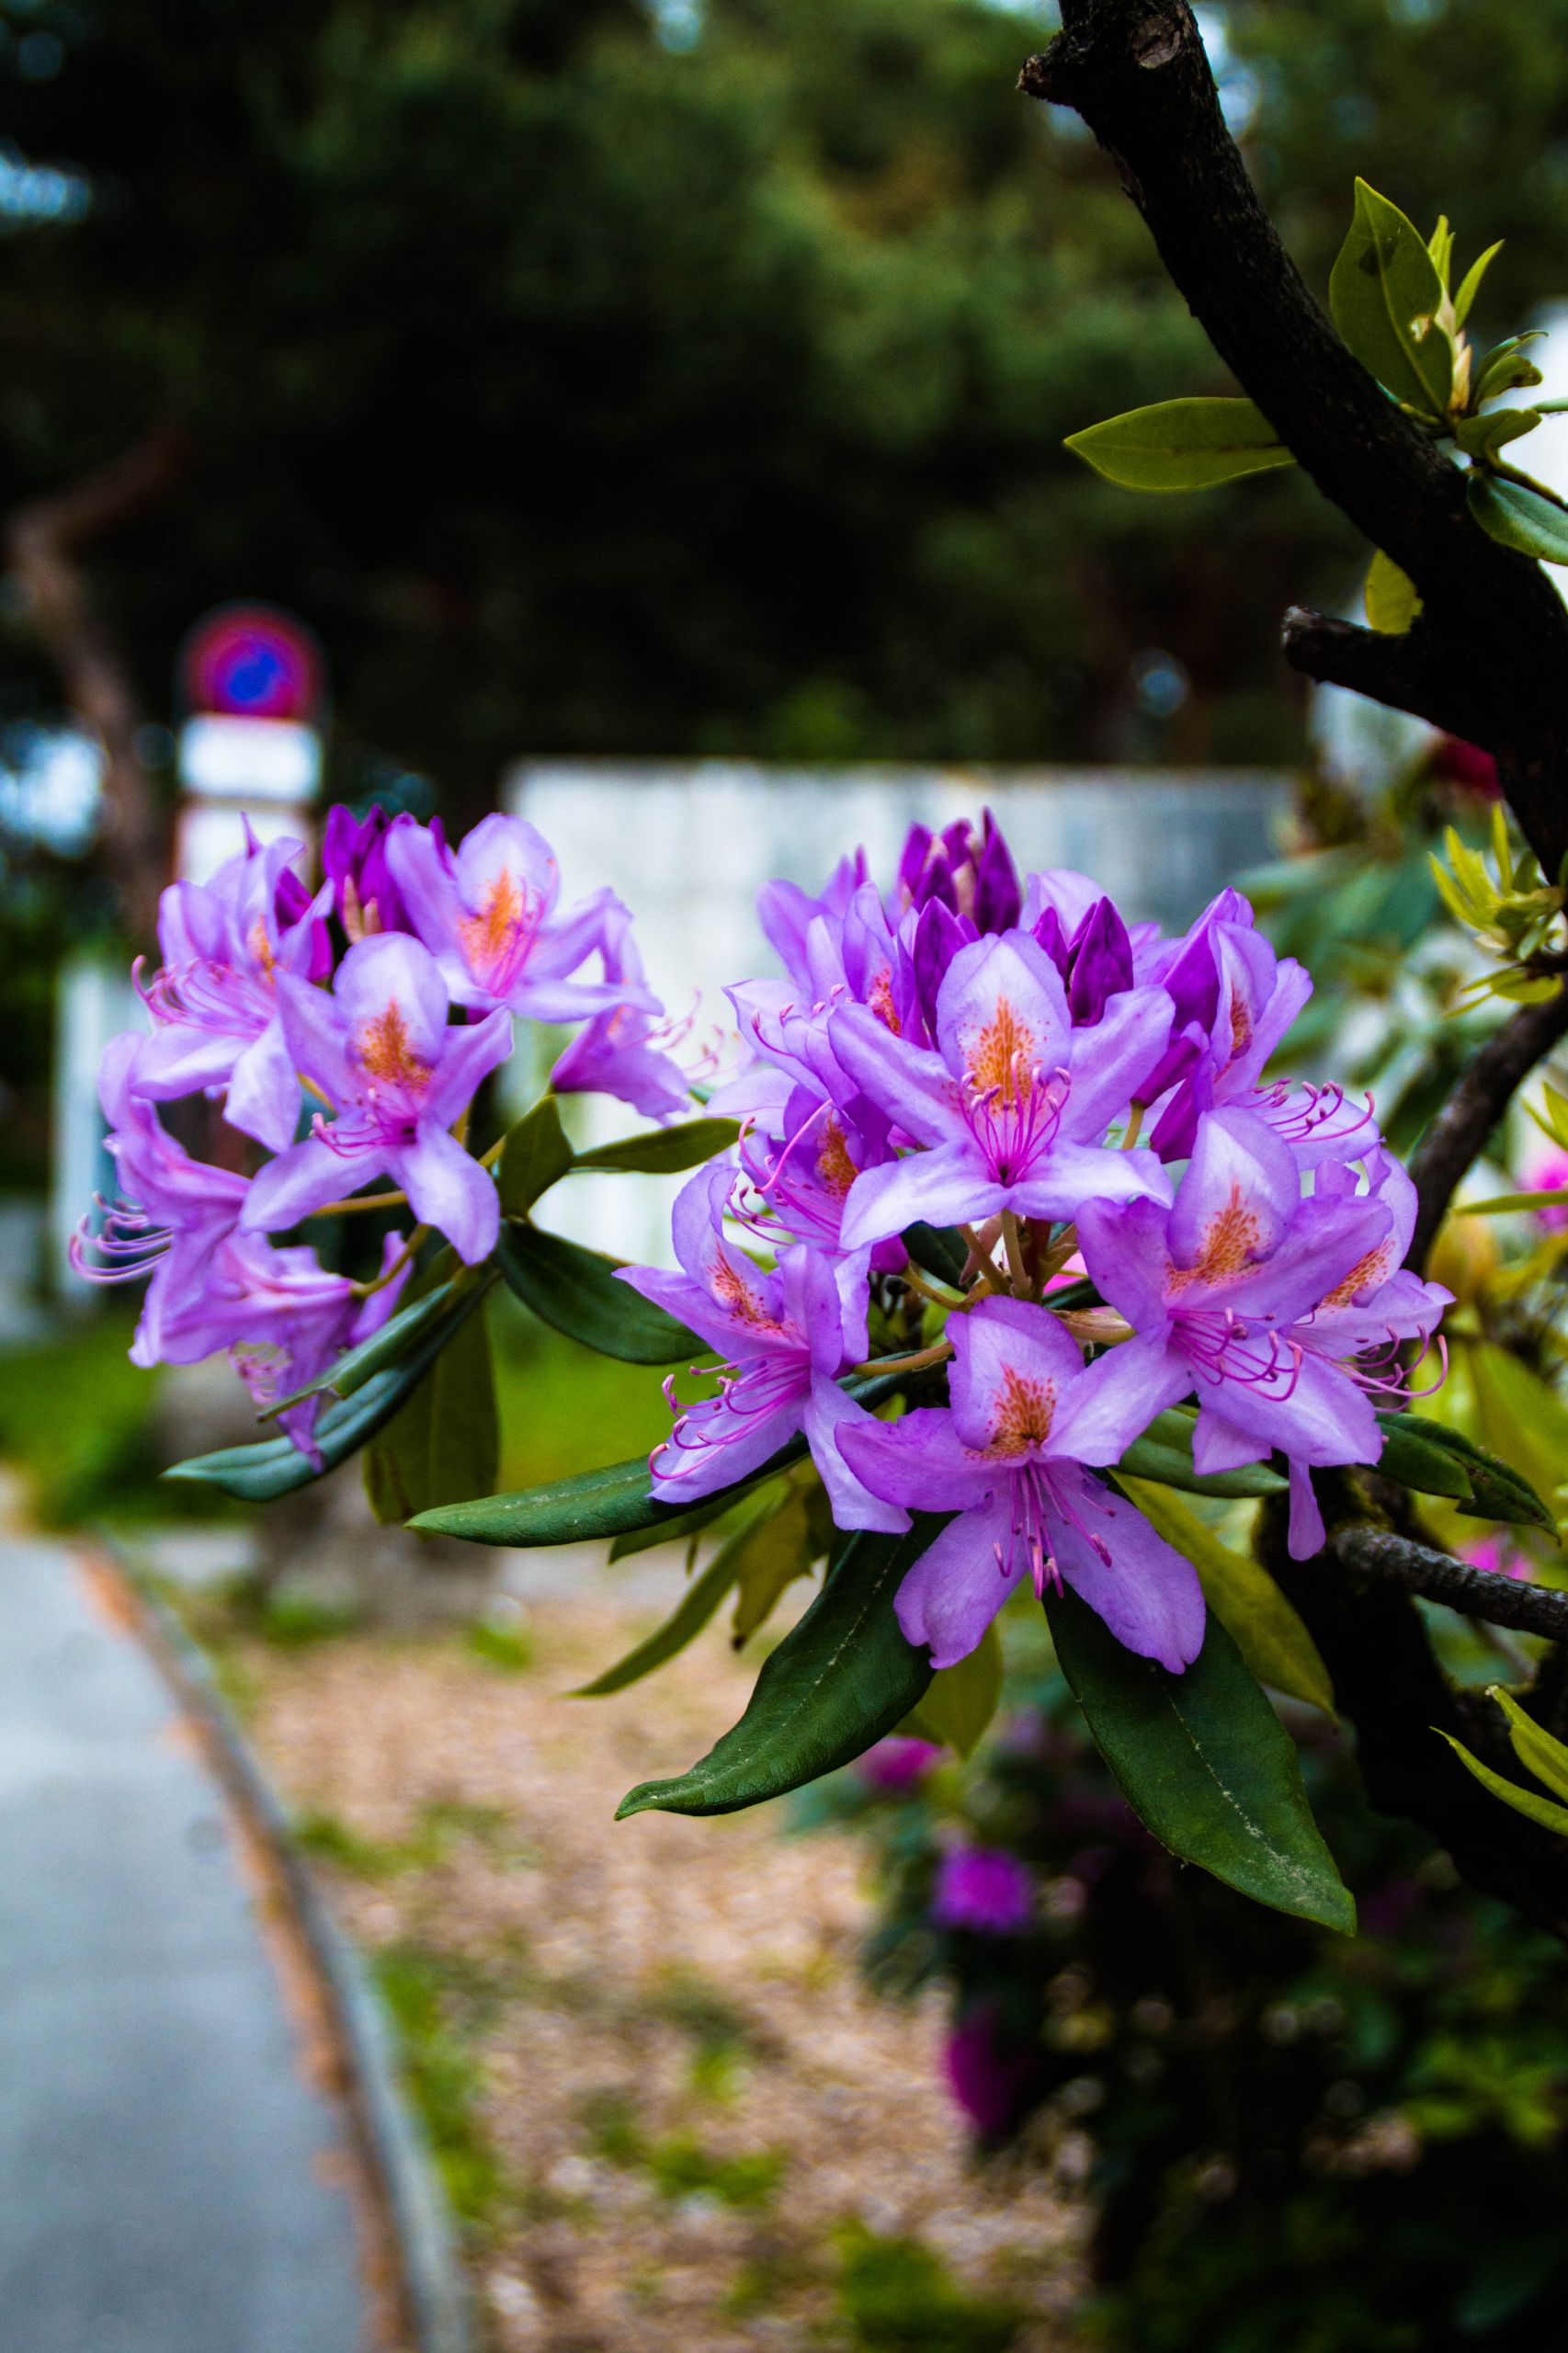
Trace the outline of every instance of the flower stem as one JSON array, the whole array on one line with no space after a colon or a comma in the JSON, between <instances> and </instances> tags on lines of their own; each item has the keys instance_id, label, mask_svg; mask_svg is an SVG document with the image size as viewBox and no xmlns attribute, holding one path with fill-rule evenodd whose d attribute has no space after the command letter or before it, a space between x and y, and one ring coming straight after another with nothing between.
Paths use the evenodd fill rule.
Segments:
<instances>
[{"instance_id":1,"label":"flower stem","mask_svg":"<svg viewBox=\"0 0 1568 2353\"><path fill-rule=\"evenodd\" d=\"M378 1194L358 1197L324 1206L309 1213L313 1217L356 1213L392 1207L407 1205L407 1195L400 1190L390 1190Z\"/></svg>"},{"instance_id":2,"label":"flower stem","mask_svg":"<svg viewBox=\"0 0 1568 2353\"><path fill-rule=\"evenodd\" d=\"M428 1224L419 1224L412 1231L403 1249L385 1269L371 1282L353 1286L361 1297L369 1297L388 1286L401 1273L430 1230Z\"/></svg>"},{"instance_id":3,"label":"flower stem","mask_svg":"<svg viewBox=\"0 0 1568 2353\"><path fill-rule=\"evenodd\" d=\"M857 1375L881 1374L892 1372L915 1372L950 1359L955 1352L951 1343L945 1340L918 1352L901 1357L888 1357L869 1359L853 1368Z\"/></svg>"},{"instance_id":4,"label":"flower stem","mask_svg":"<svg viewBox=\"0 0 1568 2353\"><path fill-rule=\"evenodd\" d=\"M1129 1150L1136 1145L1142 1128L1145 1108L1142 1103L1135 1102L1131 1105L1126 1130L1121 1140L1120 1149Z\"/></svg>"},{"instance_id":5,"label":"flower stem","mask_svg":"<svg viewBox=\"0 0 1568 2353\"><path fill-rule=\"evenodd\" d=\"M1001 1214L1002 1234L1012 1290L1017 1297L1029 1299L1032 1288L1025 1263L1017 1220L1014 1211L1004 1210Z\"/></svg>"}]
</instances>

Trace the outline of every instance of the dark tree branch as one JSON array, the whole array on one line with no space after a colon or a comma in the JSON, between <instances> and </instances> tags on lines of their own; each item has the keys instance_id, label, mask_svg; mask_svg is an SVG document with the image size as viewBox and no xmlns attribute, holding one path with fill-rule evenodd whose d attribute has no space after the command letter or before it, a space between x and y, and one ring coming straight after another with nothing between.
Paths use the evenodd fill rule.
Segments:
<instances>
[{"instance_id":1,"label":"dark tree branch","mask_svg":"<svg viewBox=\"0 0 1568 2353\"><path fill-rule=\"evenodd\" d=\"M151 939L166 865L164 828L136 743L142 716L122 653L95 609L80 551L159 500L176 478L187 454L185 436L175 426L157 427L106 468L62 491L13 512L6 526L6 551L28 598L33 625L58 669L67 705L83 728L97 737L104 753L105 852L132 933L141 940Z\"/></svg>"},{"instance_id":2,"label":"dark tree branch","mask_svg":"<svg viewBox=\"0 0 1568 2353\"><path fill-rule=\"evenodd\" d=\"M1064 31L1022 71L1028 95L1077 110L1107 150L1149 227L1167 270L1224 361L1325 495L1415 581L1426 608L1407 640L1384 639L1352 647L1338 630L1293 631L1290 658L1310 672L1421 714L1483 745L1495 755L1506 792L1547 874L1555 875L1568 847L1568 614L1538 564L1494 543L1469 517L1462 477L1350 354L1311 294L1258 199L1225 123L1187 0L1062 0Z\"/></svg>"},{"instance_id":3,"label":"dark tree branch","mask_svg":"<svg viewBox=\"0 0 1568 2353\"><path fill-rule=\"evenodd\" d=\"M1441 659L1431 639L1415 628L1403 636L1382 634L1342 620L1293 606L1284 616L1280 641L1287 662L1314 681L1345 688L1439 725L1451 734L1475 742L1491 722L1485 696L1478 697L1468 671L1459 672Z\"/></svg>"},{"instance_id":4,"label":"dark tree branch","mask_svg":"<svg viewBox=\"0 0 1568 2353\"><path fill-rule=\"evenodd\" d=\"M1407 1538L1369 1526L1351 1526L1337 1532L1331 1548L1341 1565L1358 1576L1426 1597L1464 1614L1501 1627L1561 1641L1568 1635L1568 1593L1516 1580L1494 1571L1483 1570Z\"/></svg>"},{"instance_id":5,"label":"dark tree branch","mask_svg":"<svg viewBox=\"0 0 1568 2353\"><path fill-rule=\"evenodd\" d=\"M1267 1506L1259 1540L1262 1556L1306 1622L1332 1679L1341 1717L1356 1730L1359 1768L1369 1800L1378 1810L1415 1821L1442 1846L1468 1882L1509 1903L1568 1944L1568 1842L1508 1810L1476 1780L1437 1734L1448 1731L1495 1770L1517 1779L1518 1768L1498 1711L1479 1693L1455 1690L1439 1666L1413 1598L1380 1575L1375 1581L1343 1563L1339 1533L1313 1561L1293 1563L1285 1546L1283 1513Z\"/></svg>"},{"instance_id":6,"label":"dark tree branch","mask_svg":"<svg viewBox=\"0 0 1568 2353\"><path fill-rule=\"evenodd\" d=\"M1568 1032L1568 986L1548 999L1523 1006L1476 1052L1423 1137L1410 1165L1418 1197L1417 1218L1406 1263L1421 1270L1460 1179L1482 1152L1521 1082Z\"/></svg>"}]
</instances>

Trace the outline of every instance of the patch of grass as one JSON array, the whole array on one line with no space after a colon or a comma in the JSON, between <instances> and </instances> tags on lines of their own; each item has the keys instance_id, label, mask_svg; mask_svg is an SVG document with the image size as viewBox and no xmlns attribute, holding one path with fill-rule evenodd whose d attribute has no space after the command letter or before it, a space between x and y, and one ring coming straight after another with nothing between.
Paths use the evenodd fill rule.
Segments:
<instances>
[{"instance_id":1,"label":"patch of grass","mask_svg":"<svg viewBox=\"0 0 1568 2353\"><path fill-rule=\"evenodd\" d=\"M374 1881L440 1865L460 1839L472 1840L494 1851L507 1848L511 1826L507 1812L498 1806L437 1800L422 1806L410 1836L397 1841L381 1841L363 1836L341 1817L321 1809L301 1813L293 1825L294 1839L304 1852L354 1876ZM526 1859L529 1850L516 1848L517 1859Z\"/></svg>"},{"instance_id":2,"label":"patch of grass","mask_svg":"<svg viewBox=\"0 0 1568 2353\"><path fill-rule=\"evenodd\" d=\"M469 2228L481 2233L493 2226L514 2196L513 2186L480 2110L483 2077L471 2045L477 2023L471 2009L466 2017L463 1991L470 1973L449 1957L415 1945L391 1947L375 1957L373 1975L396 2029L404 2085L421 2120L452 2211Z\"/></svg>"},{"instance_id":3,"label":"patch of grass","mask_svg":"<svg viewBox=\"0 0 1568 2353\"><path fill-rule=\"evenodd\" d=\"M31 1509L43 1526L72 1529L95 1521L121 1526L176 1519L233 1520L243 1516L244 1507L205 1485L162 1482L151 1429L154 1379L128 1360L133 1323L116 1311L85 1314L47 1338L0 1353L0 1450L26 1481Z\"/></svg>"},{"instance_id":4,"label":"patch of grass","mask_svg":"<svg viewBox=\"0 0 1568 2353\"><path fill-rule=\"evenodd\" d=\"M303 1592L284 1589L265 1595L258 1602L256 1617L256 1630L267 1643L284 1650L300 1650L337 1639L355 1631L359 1622L358 1613L349 1605L329 1601Z\"/></svg>"},{"instance_id":5,"label":"patch of grass","mask_svg":"<svg viewBox=\"0 0 1568 2353\"><path fill-rule=\"evenodd\" d=\"M857 2353L1006 2353L1019 2333L1025 2315L1014 2306L968 2294L953 2279L938 2255L915 2239L876 2235L860 2223L851 2222L840 2234L840 2268L836 2296L839 2313Z\"/></svg>"},{"instance_id":6,"label":"patch of grass","mask_svg":"<svg viewBox=\"0 0 1568 2353\"><path fill-rule=\"evenodd\" d=\"M789 2162L788 2152L771 2149L724 2156L707 2149L694 2133L676 2133L653 2141L643 2131L634 2103L619 2091L603 2091L587 2096L582 2109L592 2151L599 2158L622 2169L645 2172L663 2197L673 2201L694 2196L707 2196L738 2211L758 2211L770 2203Z\"/></svg>"}]
</instances>

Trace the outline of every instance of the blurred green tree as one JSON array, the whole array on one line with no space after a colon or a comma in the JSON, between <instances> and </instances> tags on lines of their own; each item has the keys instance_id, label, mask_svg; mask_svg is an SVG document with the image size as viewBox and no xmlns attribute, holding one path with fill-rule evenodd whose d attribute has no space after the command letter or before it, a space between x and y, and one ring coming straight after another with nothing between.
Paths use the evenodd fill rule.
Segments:
<instances>
[{"instance_id":1,"label":"blurred green tree","mask_svg":"<svg viewBox=\"0 0 1568 2353\"><path fill-rule=\"evenodd\" d=\"M1166 506L1109 495L1059 449L1086 418L1178 390L1225 389L1136 221L1073 125L1011 97L1018 59L1049 12L948 0L282 0L262 12L231 0L0 0L0 132L17 158L85 174L92 199L83 218L9 219L0 292L0 499L15 511L173 426L184 435L181 470L90 554L147 710L165 707L172 650L193 615L226 595L269 594L301 609L326 638L337 688L341 783L378 752L430 769L462 811L488 797L502 762L523 750L981 757L1272 756L1294 741L1273 617L1292 594L1334 599L1352 576L1351 539L1301 483L1285 478ZM1516 12L1493 0L1331 0L1266 8L1240 0L1224 15L1254 163L1314 267L1338 237L1356 166L1410 206L1515 239L1488 288L1502 312L1554 284L1568 208L1568 0ZM6 692L16 709L51 691L13 599ZM1148 649L1171 654L1191 685L1179 709L1137 692Z\"/></svg>"}]
</instances>

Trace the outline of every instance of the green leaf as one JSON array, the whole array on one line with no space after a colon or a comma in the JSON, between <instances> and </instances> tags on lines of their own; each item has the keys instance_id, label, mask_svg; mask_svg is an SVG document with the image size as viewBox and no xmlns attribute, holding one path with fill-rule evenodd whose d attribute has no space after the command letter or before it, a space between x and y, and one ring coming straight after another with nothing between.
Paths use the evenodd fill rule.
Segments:
<instances>
[{"instance_id":1,"label":"green leaf","mask_svg":"<svg viewBox=\"0 0 1568 2353\"><path fill-rule=\"evenodd\" d=\"M911 1258L921 1269L957 1289L961 1289L969 1255L967 1245L955 1229L933 1227L919 1221L905 1231L901 1238Z\"/></svg>"},{"instance_id":2,"label":"green leaf","mask_svg":"<svg viewBox=\"0 0 1568 2353\"><path fill-rule=\"evenodd\" d=\"M499 1432L489 1333L482 1312L462 1321L405 1404L371 1438L364 1458L365 1488L374 1516L381 1524L402 1524L422 1510L482 1496L494 1488L499 1456Z\"/></svg>"},{"instance_id":3,"label":"green leaf","mask_svg":"<svg viewBox=\"0 0 1568 2353\"><path fill-rule=\"evenodd\" d=\"M1457 421L1453 428L1454 439L1460 449L1472 459L1488 460L1500 449L1537 428L1541 421L1541 412L1534 407L1528 406L1493 411Z\"/></svg>"},{"instance_id":4,"label":"green leaf","mask_svg":"<svg viewBox=\"0 0 1568 2353\"><path fill-rule=\"evenodd\" d=\"M557 1097L547 1092L508 1132L504 1142L497 1176L502 1217L515 1219L526 1216L537 1200L569 1171L574 1164L574 1153L562 1131Z\"/></svg>"},{"instance_id":5,"label":"green leaf","mask_svg":"<svg viewBox=\"0 0 1568 2353\"><path fill-rule=\"evenodd\" d=\"M1513 1524L1532 1525L1554 1533L1557 1526L1552 1515L1524 1474L1452 1427L1426 1417L1406 1414L1389 1417L1428 1448L1446 1449L1463 1471L1471 1487L1471 1497L1457 1504L1461 1516L1483 1518ZM1553 1392L1545 1392L1568 1434L1568 1416ZM1482 1381L1490 1377L1490 1368L1482 1369Z\"/></svg>"},{"instance_id":6,"label":"green leaf","mask_svg":"<svg viewBox=\"0 0 1568 2353\"><path fill-rule=\"evenodd\" d=\"M690 1814L726 1813L786 1792L852 1761L895 1726L920 1700L932 1677L928 1654L907 1643L893 1614L893 1599L908 1571L947 1520L922 1515L903 1538L858 1531L830 1571L822 1593L765 1662L743 1719L688 1773L674 1779L641 1784L621 1802L617 1820L652 1808Z\"/></svg>"},{"instance_id":7,"label":"green leaf","mask_svg":"<svg viewBox=\"0 0 1568 2353\"><path fill-rule=\"evenodd\" d=\"M497 1255L500 1268L511 1290L545 1323L603 1355L633 1364L665 1364L707 1354L707 1343L615 1277L618 1261L528 1224L503 1224Z\"/></svg>"},{"instance_id":8,"label":"green leaf","mask_svg":"<svg viewBox=\"0 0 1568 2353\"><path fill-rule=\"evenodd\" d=\"M737 1593L731 1628L732 1644L738 1649L767 1620L789 1585L810 1574L820 1548L813 1534L806 1495L793 1484L780 1505L777 1503L752 1526L744 1527L725 1549L734 1552L733 1581Z\"/></svg>"},{"instance_id":9,"label":"green leaf","mask_svg":"<svg viewBox=\"0 0 1568 2353\"><path fill-rule=\"evenodd\" d=\"M322 1459L320 1470L284 1436L255 1445L226 1449L174 1465L163 1474L166 1478L210 1484L245 1501L268 1501L313 1483L369 1441L396 1413L483 1296L486 1285L472 1287L453 1302L449 1313L433 1325L403 1361L373 1376L350 1397L328 1407L317 1421L313 1438Z\"/></svg>"},{"instance_id":10,"label":"green leaf","mask_svg":"<svg viewBox=\"0 0 1568 2353\"><path fill-rule=\"evenodd\" d=\"M1207 1602L1233 1636L1247 1665L1262 1682L1333 1717L1335 1703L1329 1674L1303 1621L1274 1580L1256 1561L1222 1544L1200 1520L1164 1489L1130 1478L1118 1483L1158 1533L1190 1563L1198 1573Z\"/></svg>"},{"instance_id":11,"label":"green leaf","mask_svg":"<svg viewBox=\"0 0 1568 2353\"><path fill-rule=\"evenodd\" d=\"M1517 1192L1460 1204L1456 1213L1464 1217L1517 1212L1568 1204L1568 1188Z\"/></svg>"},{"instance_id":12,"label":"green leaf","mask_svg":"<svg viewBox=\"0 0 1568 2353\"><path fill-rule=\"evenodd\" d=\"M1335 325L1352 351L1395 398L1435 417L1446 417L1452 389L1453 347L1436 321L1444 295L1443 282L1424 241L1401 210L1358 177L1353 222L1331 272L1330 301Z\"/></svg>"},{"instance_id":13,"label":"green leaf","mask_svg":"<svg viewBox=\"0 0 1568 2353\"><path fill-rule=\"evenodd\" d=\"M1487 353L1475 369L1470 402L1473 408L1508 390L1533 387L1543 381L1540 369L1530 360L1523 347L1546 331L1538 329L1506 340Z\"/></svg>"},{"instance_id":14,"label":"green leaf","mask_svg":"<svg viewBox=\"0 0 1568 2353\"><path fill-rule=\"evenodd\" d=\"M1473 472L1467 478L1467 500L1472 516L1494 540L1524 554L1558 564L1568 564L1568 511L1543 493L1512 481Z\"/></svg>"},{"instance_id":15,"label":"green leaf","mask_svg":"<svg viewBox=\"0 0 1568 2353\"><path fill-rule=\"evenodd\" d=\"M1452 1734L1440 1731L1440 1734L1471 1772L1489 1790L1515 1811L1551 1831L1568 1836L1568 1809L1511 1782L1477 1758Z\"/></svg>"},{"instance_id":16,"label":"green leaf","mask_svg":"<svg viewBox=\"0 0 1568 2353\"><path fill-rule=\"evenodd\" d=\"M1466 273L1454 297L1455 324L1460 327L1463 326L1489 267L1502 248L1503 241L1499 239L1481 255Z\"/></svg>"},{"instance_id":17,"label":"green leaf","mask_svg":"<svg viewBox=\"0 0 1568 2353\"><path fill-rule=\"evenodd\" d=\"M1511 1693L1497 1685L1489 1686L1488 1695L1502 1708L1508 1720L1511 1744L1521 1763L1557 1798L1568 1800L1568 1746L1551 1735L1532 1718Z\"/></svg>"},{"instance_id":18,"label":"green leaf","mask_svg":"<svg viewBox=\"0 0 1568 2353\"><path fill-rule=\"evenodd\" d=\"M760 1526L778 1514L778 1497L770 1495L756 1505L740 1528L686 1591L676 1609L655 1631L593 1680L566 1696L585 1697L608 1696L638 1681L675 1657L706 1627L736 1581L746 1541Z\"/></svg>"},{"instance_id":19,"label":"green leaf","mask_svg":"<svg viewBox=\"0 0 1568 2353\"><path fill-rule=\"evenodd\" d=\"M1200 1656L1180 1676L1126 1650L1075 1593L1047 1591L1046 1609L1062 1669L1118 1782L1144 1825L1174 1853L1265 1904L1347 1934L1355 1930L1355 1909L1309 1810L1293 1745L1216 1613L1210 1613Z\"/></svg>"},{"instance_id":20,"label":"green leaf","mask_svg":"<svg viewBox=\"0 0 1568 2353\"><path fill-rule=\"evenodd\" d=\"M611 1540L608 1557L611 1563L653 1547L698 1534L735 1507L736 1489L724 1490L671 1519L653 1526L623 1531Z\"/></svg>"},{"instance_id":21,"label":"green leaf","mask_svg":"<svg viewBox=\"0 0 1568 2353\"><path fill-rule=\"evenodd\" d=\"M340 1397L350 1396L377 1373L404 1358L421 1335L445 1314L460 1285L465 1288L478 1270L465 1270L464 1274L434 1287L403 1304L381 1329L349 1350L312 1381L270 1406L261 1419L269 1420L308 1397L330 1390ZM453 1255L448 1250L440 1256L449 1261Z\"/></svg>"},{"instance_id":22,"label":"green leaf","mask_svg":"<svg viewBox=\"0 0 1568 2353\"><path fill-rule=\"evenodd\" d=\"M1256 406L1245 399L1182 398L1163 402L1113 417L1067 437L1064 445L1111 482L1136 490L1167 492L1206 487L1256 472L1294 465L1294 457Z\"/></svg>"},{"instance_id":23,"label":"green leaf","mask_svg":"<svg viewBox=\"0 0 1568 2353\"><path fill-rule=\"evenodd\" d=\"M1406 1416L1390 1413L1377 1415L1384 1443L1377 1467L1381 1474L1416 1492L1468 1502L1474 1492L1466 1467L1451 1449L1412 1425Z\"/></svg>"},{"instance_id":24,"label":"green leaf","mask_svg":"<svg viewBox=\"0 0 1568 2353\"><path fill-rule=\"evenodd\" d=\"M695 1167L733 1146L741 1132L738 1121L714 1118L695 1120L608 1144L577 1154L574 1165L579 1169L669 1175Z\"/></svg>"},{"instance_id":25,"label":"green leaf","mask_svg":"<svg viewBox=\"0 0 1568 2353\"><path fill-rule=\"evenodd\" d=\"M945 1745L964 1759L972 1755L995 1713L1003 1688L1004 1656L995 1621L991 1622L977 1648L952 1666L936 1672L922 1699L896 1729Z\"/></svg>"},{"instance_id":26,"label":"green leaf","mask_svg":"<svg viewBox=\"0 0 1568 2353\"><path fill-rule=\"evenodd\" d=\"M1421 598L1411 578L1381 550L1374 551L1363 593L1368 624L1377 632L1397 635L1406 633L1424 608Z\"/></svg>"}]
</instances>

